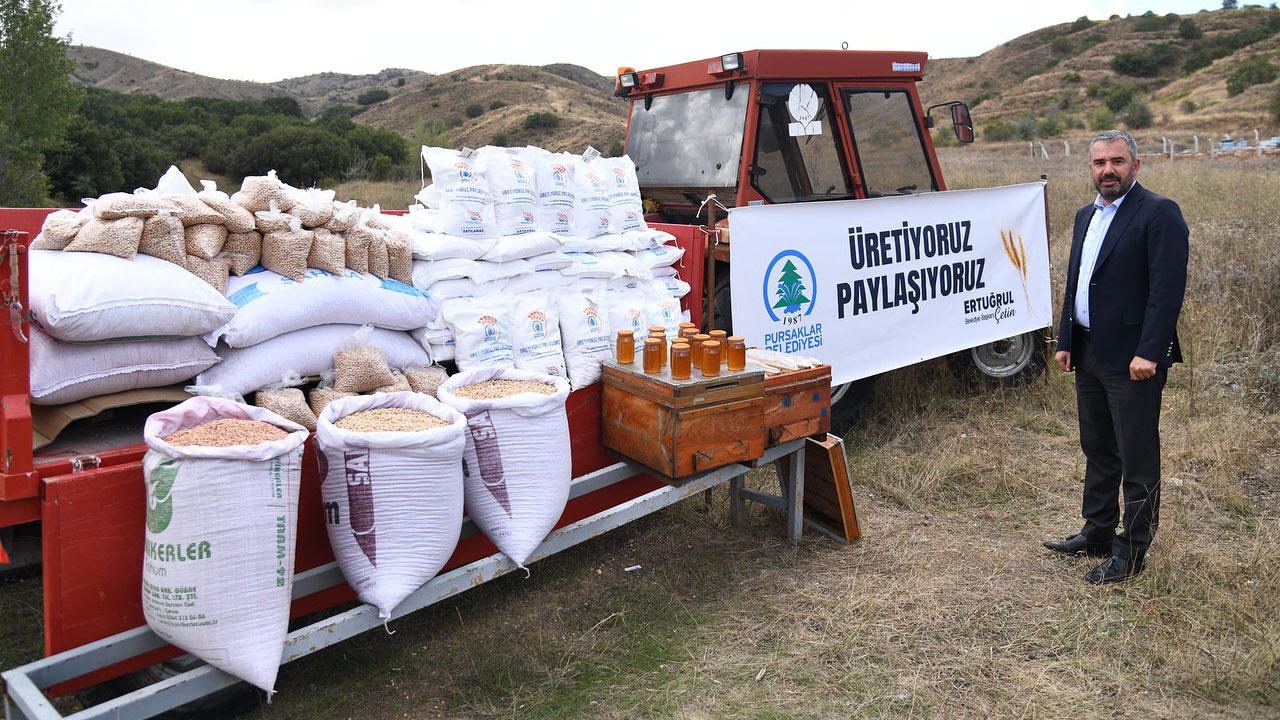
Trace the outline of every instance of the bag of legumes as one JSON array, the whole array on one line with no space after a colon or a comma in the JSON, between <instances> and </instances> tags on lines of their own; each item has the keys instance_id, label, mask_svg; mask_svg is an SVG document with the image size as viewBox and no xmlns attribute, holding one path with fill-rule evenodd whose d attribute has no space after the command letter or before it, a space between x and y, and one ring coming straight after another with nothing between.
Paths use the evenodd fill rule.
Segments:
<instances>
[{"instance_id":1,"label":"bag of legumes","mask_svg":"<svg viewBox=\"0 0 1280 720\"><path fill-rule=\"evenodd\" d=\"M502 553L523 570L524 563L558 522L568 499L572 473L566 402L570 387L564 379L537 372L509 369L485 368L454 374L436 391L441 401L465 415L467 424L466 443L463 459L463 482L468 515Z\"/></svg>"},{"instance_id":2,"label":"bag of legumes","mask_svg":"<svg viewBox=\"0 0 1280 720\"><path fill-rule=\"evenodd\" d=\"M272 694L287 635L293 574L298 496L306 429L270 411L215 397L196 397L147 418L143 437L149 449L144 458L147 503L142 600L145 619L156 635L211 664Z\"/></svg>"},{"instance_id":3,"label":"bag of legumes","mask_svg":"<svg viewBox=\"0 0 1280 720\"><path fill-rule=\"evenodd\" d=\"M455 549L460 536L463 513L462 460L466 422L462 415L431 397L413 391L340 398L327 404L318 421L317 446L326 524L333 551L346 580L362 601L378 608L381 620L387 621L396 606L440 571Z\"/></svg>"}]
</instances>

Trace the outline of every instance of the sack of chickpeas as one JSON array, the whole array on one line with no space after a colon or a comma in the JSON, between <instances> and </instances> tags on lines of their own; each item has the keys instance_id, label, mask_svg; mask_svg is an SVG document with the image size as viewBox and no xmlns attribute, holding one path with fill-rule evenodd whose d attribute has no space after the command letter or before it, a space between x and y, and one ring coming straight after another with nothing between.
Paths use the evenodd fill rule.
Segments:
<instances>
[{"instance_id":1,"label":"sack of chickpeas","mask_svg":"<svg viewBox=\"0 0 1280 720\"><path fill-rule=\"evenodd\" d=\"M325 519L332 549L346 580L362 601L378 608L380 619L387 621L395 607L443 568L459 541L463 512L462 458L466 421L460 413L423 394L408 392L339 398L329 403L318 418L317 445Z\"/></svg>"},{"instance_id":2,"label":"sack of chickpeas","mask_svg":"<svg viewBox=\"0 0 1280 720\"><path fill-rule=\"evenodd\" d=\"M304 443L309 433L301 426L267 410L216 397L194 397L168 410L151 415L144 426L144 439L149 449L143 460L147 499L142 600L145 621L158 636L215 666L272 694L287 634L295 552L297 509Z\"/></svg>"},{"instance_id":3,"label":"sack of chickpeas","mask_svg":"<svg viewBox=\"0 0 1280 720\"><path fill-rule=\"evenodd\" d=\"M467 417L467 430L463 469L466 506L471 519L503 553L520 568L560 519L568 498L572 474L568 421L565 406L570 387L564 379L536 372L507 369L484 368L453 375L437 389L438 398Z\"/></svg>"}]
</instances>

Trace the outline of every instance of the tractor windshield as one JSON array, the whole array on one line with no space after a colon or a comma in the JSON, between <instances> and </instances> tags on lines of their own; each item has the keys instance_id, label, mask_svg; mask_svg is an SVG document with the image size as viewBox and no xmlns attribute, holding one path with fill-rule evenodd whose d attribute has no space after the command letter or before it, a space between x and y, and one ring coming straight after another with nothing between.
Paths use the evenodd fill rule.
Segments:
<instances>
[{"instance_id":1,"label":"tractor windshield","mask_svg":"<svg viewBox=\"0 0 1280 720\"><path fill-rule=\"evenodd\" d=\"M870 89L846 89L843 94L846 112L851 128L859 169L868 197L923 192L937 189L908 92L900 90Z\"/></svg>"},{"instance_id":2,"label":"tractor windshield","mask_svg":"<svg viewBox=\"0 0 1280 720\"><path fill-rule=\"evenodd\" d=\"M766 83L761 87L755 154L749 171L753 187L771 203L854 197L843 161L832 115L830 97L825 83Z\"/></svg>"},{"instance_id":3,"label":"tractor windshield","mask_svg":"<svg viewBox=\"0 0 1280 720\"><path fill-rule=\"evenodd\" d=\"M732 187L736 185L749 95L748 89L742 86L727 100L724 87L718 87L669 95L653 96L647 109L645 100L637 99L632 103L626 152L636 164L641 187Z\"/></svg>"}]
</instances>

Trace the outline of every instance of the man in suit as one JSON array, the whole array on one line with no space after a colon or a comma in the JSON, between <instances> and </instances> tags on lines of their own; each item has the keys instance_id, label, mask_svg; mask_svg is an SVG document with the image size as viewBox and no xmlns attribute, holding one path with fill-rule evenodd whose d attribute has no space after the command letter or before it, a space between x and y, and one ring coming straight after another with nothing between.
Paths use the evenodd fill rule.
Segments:
<instances>
[{"instance_id":1,"label":"man in suit","mask_svg":"<svg viewBox=\"0 0 1280 720\"><path fill-rule=\"evenodd\" d=\"M1053 551L1108 558L1085 574L1086 581L1099 584L1122 581L1140 573L1158 521L1160 490L1159 420L1162 392L1170 364L1182 361L1176 327L1184 295L1188 257L1188 230L1177 204L1136 183L1140 163L1132 136L1114 129L1097 135L1090 145L1089 164L1098 197L1076 214L1055 360L1063 372L1075 372L1081 447L1086 458L1082 512L1085 521L1081 532L1063 541L1043 543ZM1123 495L1123 517L1118 510L1118 498Z\"/></svg>"}]
</instances>

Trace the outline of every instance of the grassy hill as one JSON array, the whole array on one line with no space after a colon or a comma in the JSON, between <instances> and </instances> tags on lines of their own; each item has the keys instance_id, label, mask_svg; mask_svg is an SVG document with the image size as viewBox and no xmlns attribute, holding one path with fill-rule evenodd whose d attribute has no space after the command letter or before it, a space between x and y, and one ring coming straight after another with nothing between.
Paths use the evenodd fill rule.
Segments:
<instances>
[{"instance_id":1,"label":"grassy hill","mask_svg":"<svg viewBox=\"0 0 1280 720\"><path fill-rule=\"evenodd\" d=\"M1038 120L1055 117L1064 130L1089 126L1091 114L1106 106L1107 98L1117 86L1132 85L1151 110L1153 127L1170 129L1238 132L1255 127L1275 129L1277 123L1267 115L1267 102L1276 89L1275 81L1254 85L1233 96L1228 90L1228 80L1243 64L1260 60L1280 65L1280 10L1254 7L1181 15L1147 15L1096 21L1085 19L1041 29L1009 41L977 57L930 60L920 91L926 104L958 99L969 103L981 136L983 126L996 122L1015 123L1026 114Z\"/></svg>"}]
</instances>

